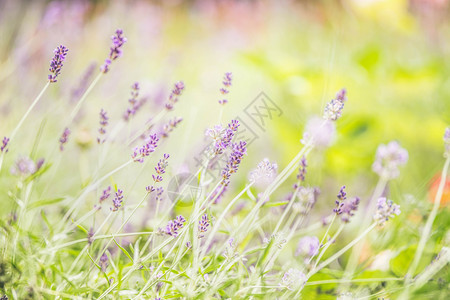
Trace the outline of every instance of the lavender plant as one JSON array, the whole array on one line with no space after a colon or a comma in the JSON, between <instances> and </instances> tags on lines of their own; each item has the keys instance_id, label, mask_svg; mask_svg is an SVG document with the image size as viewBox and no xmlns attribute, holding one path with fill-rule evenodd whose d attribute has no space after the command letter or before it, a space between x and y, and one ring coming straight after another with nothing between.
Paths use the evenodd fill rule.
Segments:
<instances>
[{"instance_id":1,"label":"lavender plant","mask_svg":"<svg viewBox=\"0 0 450 300\"><path fill-rule=\"evenodd\" d=\"M337 180L322 181L313 175L320 171L316 158L327 154L333 141L339 142L337 121L347 118L344 108L353 105L343 88L325 105L321 118L312 116L306 123L296 153L286 165L283 160L275 162L265 158L251 166L256 152L242 133L246 124L236 117L223 126L221 118L230 114L225 109L233 77L231 72L225 73L220 91L222 97L216 111L218 123L214 125L201 124L207 138L201 154L205 158L192 173L196 185L184 185L175 197L168 197L173 178L177 178L177 169L193 163L194 155L181 153L181 141L174 139L173 130L180 130L190 145L195 143L191 133L181 125L199 120L171 116L182 94L190 101L183 81L176 82L158 112L142 123L136 112L143 109L140 94L146 87L134 82L125 113L116 114L112 106L95 110L94 148L89 142L79 142L83 127L73 122L87 96L102 76L113 73L112 63L122 56L123 46L127 40L119 28L113 36L109 55L97 76L72 109L70 116L62 121L62 134L49 137L63 163L54 164L56 153L33 149L28 156L20 152L20 147L10 148L16 133L50 84L58 81L68 50L62 45L55 50L46 86L30 106L9 137L4 137L0 147L0 169L6 152L16 160L7 162L11 168L0 173L10 186L5 194L14 204L8 217L0 219L0 292L3 299L123 299L291 299L325 297L350 298L359 293L361 284L371 298L380 295L410 299L450 262L448 246L436 243L433 254L438 256L431 262L427 245L431 239L443 196L450 162L450 127L444 133L444 163L437 192L431 210L422 212L426 220L406 269L399 273L380 272L374 277L370 265L375 259L362 258L366 243L377 243L386 248L386 237L405 220L400 210L408 212L404 199L389 189L389 184L402 176L401 168L409 159L408 151L396 141L378 147L372 167L379 180L368 198L356 184L336 185ZM217 177L208 176L222 158L223 163ZM265 156L271 155L270 146L256 150ZM47 169L56 170L65 177L48 176ZM81 181L77 177L73 162L79 162ZM45 198L49 194L58 194L65 190L64 197ZM191 205L181 205L183 196L189 198ZM125 123L129 132L122 130ZM423 269L422 263L431 264Z\"/></svg>"}]
</instances>

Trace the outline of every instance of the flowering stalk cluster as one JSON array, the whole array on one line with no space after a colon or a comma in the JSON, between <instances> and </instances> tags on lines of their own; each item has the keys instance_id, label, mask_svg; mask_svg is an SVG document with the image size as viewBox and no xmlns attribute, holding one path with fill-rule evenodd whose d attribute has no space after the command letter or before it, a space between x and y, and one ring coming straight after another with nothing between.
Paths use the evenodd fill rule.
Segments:
<instances>
[{"instance_id":1,"label":"flowering stalk cluster","mask_svg":"<svg viewBox=\"0 0 450 300\"><path fill-rule=\"evenodd\" d=\"M291 268L284 274L279 285L286 288L290 290L297 290L301 288L305 283L307 281L307 277L304 273L297 269Z\"/></svg>"},{"instance_id":2,"label":"flowering stalk cluster","mask_svg":"<svg viewBox=\"0 0 450 300\"><path fill-rule=\"evenodd\" d=\"M155 166L156 175L152 175L153 180L155 184L160 182L164 180L163 179L162 175L166 172L165 171L168 165L168 160L170 156L169 154L164 154L163 158L159 160L159 161L156 167ZM153 185L146 187L146 191L150 194L156 191L156 193L155 200L158 201L162 200L162 195L164 191L165 190L161 187L156 187Z\"/></svg>"},{"instance_id":3,"label":"flowering stalk cluster","mask_svg":"<svg viewBox=\"0 0 450 300\"><path fill-rule=\"evenodd\" d=\"M102 108L99 114L100 118L99 124L100 124L99 132L101 136L104 136L106 133L106 127L108 124L109 117L108 119L107 112L103 109ZM105 139L98 136L97 141L100 145L101 144L105 142Z\"/></svg>"},{"instance_id":4,"label":"flowering stalk cluster","mask_svg":"<svg viewBox=\"0 0 450 300\"><path fill-rule=\"evenodd\" d=\"M345 223L346 223L350 222L350 218L353 217L358 208L360 202L360 198L358 197L353 197L355 198L348 199L348 200L344 202L344 204L341 209L342 213L341 216L341 220Z\"/></svg>"},{"instance_id":5,"label":"flowering stalk cluster","mask_svg":"<svg viewBox=\"0 0 450 300\"><path fill-rule=\"evenodd\" d=\"M266 157L265 159L259 163L256 169L250 172L249 177L250 181L262 186L265 186L270 183L274 180L277 174L278 167L276 163L271 163Z\"/></svg>"},{"instance_id":6,"label":"flowering stalk cluster","mask_svg":"<svg viewBox=\"0 0 450 300\"><path fill-rule=\"evenodd\" d=\"M113 204L113 208L112 206L111 211L118 211L118 209L122 206L123 198L123 191L120 189L118 189L115 194L115 196L113 200L112 199Z\"/></svg>"},{"instance_id":7,"label":"flowering stalk cluster","mask_svg":"<svg viewBox=\"0 0 450 300\"><path fill-rule=\"evenodd\" d=\"M210 222L207 214L204 214L199 222L198 229L198 237L199 239L204 237L204 233L207 232L208 228L210 224Z\"/></svg>"},{"instance_id":8,"label":"flowering stalk cluster","mask_svg":"<svg viewBox=\"0 0 450 300\"><path fill-rule=\"evenodd\" d=\"M99 265L100 267L102 272L106 272L106 270L108 266L108 257L106 253L103 253L101 257L100 256Z\"/></svg>"},{"instance_id":9,"label":"flowering stalk cluster","mask_svg":"<svg viewBox=\"0 0 450 300\"><path fill-rule=\"evenodd\" d=\"M111 186L108 186L107 188L103 190L102 194L99 199L100 204L101 203L109 198L111 194Z\"/></svg>"},{"instance_id":10,"label":"flowering stalk cluster","mask_svg":"<svg viewBox=\"0 0 450 300\"><path fill-rule=\"evenodd\" d=\"M303 156L300 161L300 164L296 178L297 178L298 182L304 182L307 170L307 161L305 157ZM296 182L293 187L295 189L299 188L298 187L298 185Z\"/></svg>"},{"instance_id":11,"label":"flowering stalk cluster","mask_svg":"<svg viewBox=\"0 0 450 300\"><path fill-rule=\"evenodd\" d=\"M52 83L53 83L57 82L57 78L61 71L62 66L68 52L68 50L65 46L61 45L55 49L54 52L54 56L50 63L50 67L49 70L52 74L48 74L48 80Z\"/></svg>"},{"instance_id":12,"label":"flowering stalk cluster","mask_svg":"<svg viewBox=\"0 0 450 300\"><path fill-rule=\"evenodd\" d=\"M246 143L245 141L241 141L237 143L232 143L231 147L232 151L232 152L224 169L222 172L222 176L223 178L221 184L224 186L228 186L229 182L230 182L229 177L230 179L231 174L236 173L243 157L246 153Z\"/></svg>"},{"instance_id":13,"label":"flowering stalk cluster","mask_svg":"<svg viewBox=\"0 0 450 300\"><path fill-rule=\"evenodd\" d=\"M139 148L140 147L136 147L132 155L132 159L136 162L138 162L143 163L144 159L144 157L149 156L153 151L154 153L156 146L157 148L157 143L159 139L156 134L152 134L154 135L150 135L145 144Z\"/></svg>"},{"instance_id":14,"label":"flowering stalk cluster","mask_svg":"<svg viewBox=\"0 0 450 300\"><path fill-rule=\"evenodd\" d=\"M136 113L145 102L145 100L142 100L138 101L138 99L140 87L138 82L135 82L131 87L131 97L128 101L130 105L130 106L126 111L123 116L123 117L125 121L129 121L130 117L135 115Z\"/></svg>"},{"instance_id":15,"label":"flowering stalk cluster","mask_svg":"<svg viewBox=\"0 0 450 300\"><path fill-rule=\"evenodd\" d=\"M112 42L113 42L111 47L110 48L110 53L109 58L106 59L104 64L101 67L101 71L106 74L109 70L111 63L122 55L122 49L121 49L123 45L127 40L123 35L123 31L121 29L117 29L114 33L116 34L111 37Z\"/></svg>"},{"instance_id":16,"label":"flowering stalk cluster","mask_svg":"<svg viewBox=\"0 0 450 300\"><path fill-rule=\"evenodd\" d=\"M183 228L184 224L186 221L186 220L182 215L178 215L174 220L170 220L167 225L165 229L164 233L171 236L176 237L178 236L179 232L180 229Z\"/></svg>"},{"instance_id":17,"label":"flowering stalk cluster","mask_svg":"<svg viewBox=\"0 0 450 300\"><path fill-rule=\"evenodd\" d=\"M232 120L224 130L221 125L217 125L212 129L208 129L205 133L214 139L213 152L214 155L218 155L223 154L230 144L238 129L240 125L237 120Z\"/></svg>"},{"instance_id":18,"label":"flowering stalk cluster","mask_svg":"<svg viewBox=\"0 0 450 300\"><path fill-rule=\"evenodd\" d=\"M391 200L389 200L384 197L380 197L377 202L377 210L373 218L380 225L382 225L391 218L401 213L400 208L400 206L396 204Z\"/></svg>"},{"instance_id":19,"label":"flowering stalk cluster","mask_svg":"<svg viewBox=\"0 0 450 300\"><path fill-rule=\"evenodd\" d=\"M167 138L168 137L170 132L172 132L183 119L182 118L174 117L173 119L169 120L169 122L164 125L162 131L161 135L163 138Z\"/></svg>"},{"instance_id":20,"label":"flowering stalk cluster","mask_svg":"<svg viewBox=\"0 0 450 300\"><path fill-rule=\"evenodd\" d=\"M64 149L64 145L68 142L68 138L71 132L69 129L70 128L65 128L62 135L59 140L60 144L60 151L63 151Z\"/></svg>"},{"instance_id":21,"label":"flowering stalk cluster","mask_svg":"<svg viewBox=\"0 0 450 300\"><path fill-rule=\"evenodd\" d=\"M300 240L297 246L296 253L295 251L295 256L304 255L310 257L312 257L318 254L320 245L320 242L318 238L314 236L306 236L301 239Z\"/></svg>"},{"instance_id":22,"label":"flowering stalk cluster","mask_svg":"<svg viewBox=\"0 0 450 300\"><path fill-rule=\"evenodd\" d=\"M337 196L337 200L335 200L335 205L336 205L333 211L337 215L341 215L343 212L344 202L347 198L346 197L345 186L342 186L338 195Z\"/></svg>"},{"instance_id":23,"label":"flowering stalk cluster","mask_svg":"<svg viewBox=\"0 0 450 300\"><path fill-rule=\"evenodd\" d=\"M0 147L0 152L3 152L7 153L8 152L8 148L7 147L10 139L8 137L4 137L2 141L2 145Z\"/></svg>"},{"instance_id":24,"label":"flowering stalk cluster","mask_svg":"<svg viewBox=\"0 0 450 300\"><path fill-rule=\"evenodd\" d=\"M229 89L232 83L232 73L230 72L226 72L224 75L223 83L223 87L220 90L221 94L225 96L225 95L229 93ZM220 105L224 105L229 102L228 101L227 99L222 99L218 101Z\"/></svg>"},{"instance_id":25,"label":"flowering stalk cluster","mask_svg":"<svg viewBox=\"0 0 450 300\"><path fill-rule=\"evenodd\" d=\"M327 120L334 121L335 121L341 117L343 108L344 108L344 104L347 100L346 94L346 90L345 89L341 89L336 95L335 99L332 99L326 106L324 112L323 118Z\"/></svg>"},{"instance_id":26,"label":"flowering stalk cluster","mask_svg":"<svg viewBox=\"0 0 450 300\"><path fill-rule=\"evenodd\" d=\"M179 99L178 98L182 93L183 92L185 87L183 82L181 81L174 83L174 88L173 88L168 100L165 106L167 110L172 110L174 106L174 104L178 102Z\"/></svg>"}]
</instances>

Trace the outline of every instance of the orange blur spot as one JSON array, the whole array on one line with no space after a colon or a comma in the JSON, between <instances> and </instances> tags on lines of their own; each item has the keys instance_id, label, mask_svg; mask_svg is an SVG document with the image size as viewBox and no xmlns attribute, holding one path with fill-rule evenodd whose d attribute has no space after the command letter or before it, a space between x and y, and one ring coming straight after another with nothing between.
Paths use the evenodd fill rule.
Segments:
<instances>
[{"instance_id":1,"label":"orange blur spot","mask_svg":"<svg viewBox=\"0 0 450 300\"><path fill-rule=\"evenodd\" d=\"M429 191L429 201L434 202L439 186L441 179L441 175L437 175L432 179ZM443 193L440 204L441 207L448 205L450 202L450 180L447 176L446 180Z\"/></svg>"}]
</instances>

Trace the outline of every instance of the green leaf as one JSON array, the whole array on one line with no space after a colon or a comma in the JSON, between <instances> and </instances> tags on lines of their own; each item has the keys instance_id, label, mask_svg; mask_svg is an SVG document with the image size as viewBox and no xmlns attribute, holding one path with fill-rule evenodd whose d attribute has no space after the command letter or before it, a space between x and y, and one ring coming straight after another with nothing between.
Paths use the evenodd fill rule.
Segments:
<instances>
[{"instance_id":1,"label":"green leaf","mask_svg":"<svg viewBox=\"0 0 450 300\"><path fill-rule=\"evenodd\" d=\"M40 207L48 205L50 205L58 203L66 199L65 197L58 197L60 198L49 199L39 200L32 203L28 205L27 210L29 210Z\"/></svg>"}]
</instances>

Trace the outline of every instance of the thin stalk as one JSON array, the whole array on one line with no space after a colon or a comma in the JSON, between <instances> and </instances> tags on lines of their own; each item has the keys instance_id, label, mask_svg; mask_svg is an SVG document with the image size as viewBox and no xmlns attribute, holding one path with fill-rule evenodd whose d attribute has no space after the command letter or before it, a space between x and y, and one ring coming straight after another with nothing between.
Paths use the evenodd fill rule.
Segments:
<instances>
[{"instance_id":1,"label":"thin stalk","mask_svg":"<svg viewBox=\"0 0 450 300\"><path fill-rule=\"evenodd\" d=\"M431 212L428 218L422 233L414 258L413 262L410 267L405 277L406 278L405 283L410 283L421 258L426 244L430 236L431 231L433 223L436 217L440 204L443 192L450 163L450 154L446 160L441 174L441 178L437 192L434 200L434 204Z\"/></svg>"},{"instance_id":2,"label":"thin stalk","mask_svg":"<svg viewBox=\"0 0 450 300\"><path fill-rule=\"evenodd\" d=\"M69 124L74 120L87 96L95 86L98 82L104 73L102 72L101 71L89 86L86 91L85 91L75 107L72 111L70 115Z\"/></svg>"},{"instance_id":3,"label":"thin stalk","mask_svg":"<svg viewBox=\"0 0 450 300\"><path fill-rule=\"evenodd\" d=\"M50 84L50 80L49 82L48 80L44 87L37 96L24 114L19 122L13 130L10 136L9 137L9 144L11 143L20 128L34 107L39 101L46 90ZM6 151L3 151L0 155L0 172L1 170L3 161Z\"/></svg>"}]
</instances>

